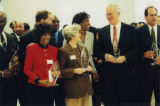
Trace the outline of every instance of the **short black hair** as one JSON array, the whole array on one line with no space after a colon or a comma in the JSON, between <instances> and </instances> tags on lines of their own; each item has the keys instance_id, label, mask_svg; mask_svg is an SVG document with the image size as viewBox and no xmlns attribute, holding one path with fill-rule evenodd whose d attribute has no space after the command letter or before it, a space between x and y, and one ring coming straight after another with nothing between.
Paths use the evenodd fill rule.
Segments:
<instances>
[{"instance_id":1,"label":"short black hair","mask_svg":"<svg viewBox=\"0 0 160 106\"><path fill-rule=\"evenodd\" d=\"M90 15L85 12L81 12L79 13L78 13L73 17L72 24L75 23L79 24L83 22L86 18L90 18Z\"/></svg>"},{"instance_id":2,"label":"short black hair","mask_svg":"<svg viewBox=\"0 0 160 106\"><path fill-rule=\"evenodd\" d=\"M41 23L39 22L35 24L35 29L37 38L37 42L39 42L41 37L45 34L52 32L51 31L51 25L45 22Z\"/></svg>"},{"instance_id":3,"label":"short black hair","mask_svg":"<svg viewBox=\"0 0 160 106\"><path fill-rule=\"evenodd\" d=\"M48 18L48 14L52 14L48 11L46 10L40 10L42 11L38 11L36 15L36 22L40 22L41 19L47 19Z\"/></svg>"},{"instance_id":4,"label":"short black hair","mask_svg":"<svg viewBox=\"0 0 160 106\"><path fill-rule=\"evenodd\" d=\"M30 25L27 23L23 23L24 25L24 30L30 30Z\"/></svg>"},{"instance_id":5,"label":"short black hair","mask_svg":"<svg viewBox=\"0 0 160 106\"><path fill-rule=\"evenodd\" d=\"M144 14L146 16L148 16L148 11L150 8L154 8L157 12L158 13L157 7L156 9L154 6L150 6L146 8Z\"/></svg>"}]
</instances>

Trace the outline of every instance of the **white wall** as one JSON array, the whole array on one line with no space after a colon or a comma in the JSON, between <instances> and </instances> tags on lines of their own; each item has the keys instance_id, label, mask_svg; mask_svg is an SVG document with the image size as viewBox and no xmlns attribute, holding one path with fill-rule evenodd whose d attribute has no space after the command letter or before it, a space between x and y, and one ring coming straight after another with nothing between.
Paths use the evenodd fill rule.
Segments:
<instances>
[{"instance_id":1,"label":"white wall","mask_svg":"<svg viewBox=\"0 0 160 106\"><path fill-rule=\"evenodd\" d=\"M2 5L5 12L7 13L8 17L8 22L5 30L9 31L9 32L11 31L9 27L8 27L10 22L14 20L20 21L22 22L26 22L30 24L31 28L34 26L35 22L35 16L37 11L40 10L44 10L42 9L48 10L53 13L56 14L58 14L58 0L2 0L1 5Z\"/></svg>"},{"instance_id":2,"label":"white wall","mask_svg":"<svg viewBox=\"0 0 160 106\"><path fill-rule=\"evenodd\" d=\"M30 24L30 25L32 29L35 22L35 15L38 10L42 10L43 9L48 10L59 17L60 21L61 21L60 25L61 29L63 25L66 24L71 24L72 19L75 14L79 12L85 11L89 14L91 15L90 22L91 20L91 25L95 26L96 27L101 27L108 24L107 19L106 21L105 10L107 5L110 4L118 4L121 10L121 20L129 24L132 22L135 22L144 21L144 10L148 4L151 4L155 6L160 10L160 5L159 7L160 1L160 0L2 0L1 4L5 12L7 13L8 17L8 22L6 28L6 30L10 32L11 31L9 27L8 27L10 22L14 20L20 21L22 22L26 22Z\"/></svg>"}]
</instances>

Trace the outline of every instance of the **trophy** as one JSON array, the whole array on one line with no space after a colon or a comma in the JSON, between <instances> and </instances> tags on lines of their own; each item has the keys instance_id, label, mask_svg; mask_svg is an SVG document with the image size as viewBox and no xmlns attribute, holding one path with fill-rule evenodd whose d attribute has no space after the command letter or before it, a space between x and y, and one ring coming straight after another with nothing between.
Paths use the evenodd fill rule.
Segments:
<instances>
[{"instance_id":1,"label":"trophy","mask_svg":"<svg viewBox=\"0 0 160 106\"><path fill-rule=\"evenodd\" d=\"M9 63L9 70L11 70L11 68L12 68L17 65L18 59L18 51L16 50L13 55ZM13 71L15 76L17 75L16 69L14 69L11 71Z\"/></svg>"},{"instance_id":2,"label":"trophy","mask_svg":"<svg viewBox=\"0 0 160 106\"><path fill-rule=\"evenodd\" d=\"M88 68L89 64L89 57L87 53L87 52L83 46L83 48L81 52L81 57L80 55L81 59L82 67L84 68L85 72L90 72L91 69ZM86 73L83 74L86 75Z\"/></svg>"},{"instance_id":3,"label":"trophy","mask_svg":"<svg viewBox=\"0 0 160 106\"><path fill-rule=\"evenodd\" d=\"M155 55L152 59L154 62L152 64L151 62L151 66L157 65L159 65L155 63L155 60L156 58L160 56L160 50L157 45L153 42L152 46L153 52L154 50L154 55Z\"/></svg>"},{"instance_id":4,"label":"trophy","mask_svg":"<svg viewBox=\"0 0 160 106\"><path fill-rule=\"evenodd\" d=\"M57 87L58 86L57 81L57 79L60 77L56 75L61 72L60 71L59 65L57 59L54 63L53 61L53 64L49 70L48 72L49 80L50 83L54 83Z\"/></svg>"}]
</instances>

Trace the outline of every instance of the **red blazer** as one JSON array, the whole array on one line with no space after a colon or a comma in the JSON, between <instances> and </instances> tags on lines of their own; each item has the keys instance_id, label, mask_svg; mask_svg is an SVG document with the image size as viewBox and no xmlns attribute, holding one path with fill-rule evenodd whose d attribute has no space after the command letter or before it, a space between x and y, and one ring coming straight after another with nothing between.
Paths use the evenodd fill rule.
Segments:
<instances>
[{"instance_id":1,"label":"red blazer","mask_svg":"<svg viewBox=\"0 0 160 106\"><path fill-rule=\"evenodd\" d=\"M47 63L48 60L51 60L56 61L57 59L57 55L58 51L56 47L49 45L48 44L48 48L45 49L43 48L38 44L32 44L34 45L29 45L26 50L26 55L24 67L24 73L29 77L28 82L34 84L35 84L34 80L39 76L41 81L42 80L49 80L48 77L48 71L52 65L52 63ZM44 86L39 84L38 86Z\"/></svg>"}]
</instances>

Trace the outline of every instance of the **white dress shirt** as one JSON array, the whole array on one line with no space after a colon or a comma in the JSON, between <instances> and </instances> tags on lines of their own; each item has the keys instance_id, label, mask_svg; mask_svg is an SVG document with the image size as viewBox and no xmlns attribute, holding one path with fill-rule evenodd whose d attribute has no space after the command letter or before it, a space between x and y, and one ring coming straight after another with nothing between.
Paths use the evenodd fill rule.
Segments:
<instances>
[{"instance_id":1,"label":"white dress shirt","mask_svg":"<svg viewBox=\"0 0 160 106\"><path fill-rule=\"evenodd\" d=\"M157 46L157 24L154 26L153 27L155 33L155 38L156 44ZM149 28L150 35L151 35L152 27L153 26L151 26L147 24Z\"/></svg>"},{"instance_id":2,"label":"white dress shirt","mask_svg":"<svg viewBox=\"0 0 160 106\"><path fill-rule=\"evenodd\" d=\"M110 36L112 44L113 42L113 36L114 30L114 26L116 27L117 35L117 44L119 41L121 28L121 23L120 21L117 25L110 25Z\"/></svg>"}]
</instances>

